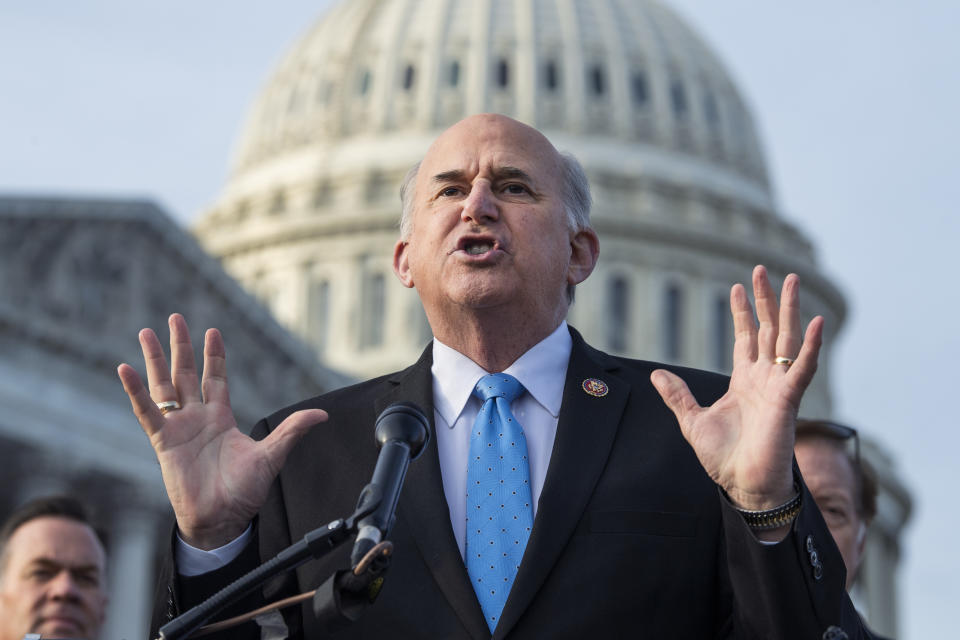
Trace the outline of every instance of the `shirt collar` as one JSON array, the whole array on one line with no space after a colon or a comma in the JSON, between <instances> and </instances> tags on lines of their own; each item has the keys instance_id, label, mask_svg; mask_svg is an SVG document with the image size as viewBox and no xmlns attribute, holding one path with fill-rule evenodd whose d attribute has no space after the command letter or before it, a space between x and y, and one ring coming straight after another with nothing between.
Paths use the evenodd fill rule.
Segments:
<instances>
[{"instance_id":1,"label":"shirt collar","mask_svg":"<svg viewBox=\"0 0 960 640\"><path fill-rule=\"evenodd\" d=\"M517 378L534 400L554 417L558 417L566 374L572 347L572 339L564 320L550 335L527 351L504 371ZM479 378L489 373L469 358L434 338L432 371L435 408L449 428L453 426L465 407Z\"/></svg>"}]
</instances>

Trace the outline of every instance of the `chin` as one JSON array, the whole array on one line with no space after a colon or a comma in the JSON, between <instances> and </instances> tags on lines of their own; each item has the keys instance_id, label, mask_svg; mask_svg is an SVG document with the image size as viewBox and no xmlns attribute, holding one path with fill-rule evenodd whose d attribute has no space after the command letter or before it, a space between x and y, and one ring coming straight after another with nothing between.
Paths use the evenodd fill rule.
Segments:
<instances>
[{"instance_id":1,"label":"chin","mask_svg":"<svg viewBox=\"0 0 960 640\"><path fill-rule=\"evenodd\" d=\"M57 638L84 639L92 637L90 634L76 624L71 623L51 622L42 625L38 631L44 638Z\"/></svg>"},{"instance_id":2,"label":"chin","mask_svg":"<svg viewBox=\"0 0 960 640\"><path fill-rule=\"evenodd\" d=\"M495 279L489 282L475 280L454 288L450 293L449 297L461 306L477 309L497 306L508 302L511 298L516 296L517 288L506 286L504 282Z\"/></svg>"}]
</instances>

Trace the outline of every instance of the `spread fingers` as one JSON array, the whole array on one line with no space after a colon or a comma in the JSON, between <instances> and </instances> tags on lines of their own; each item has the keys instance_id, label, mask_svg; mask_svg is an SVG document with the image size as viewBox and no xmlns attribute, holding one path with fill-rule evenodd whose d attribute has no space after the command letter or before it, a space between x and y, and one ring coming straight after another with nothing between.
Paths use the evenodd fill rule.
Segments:
<instances>
[{"instance_id":1,"label":"spread fingers","mask_svg":"<svg viewBox=\"0 0 960 640\"><path fill-rule=\"evenodd\" d=\"M135 369L126 363L119 365L117 372L124 389L130 400L133 411L146 434L150 437L163 426L163 418L153 399L142 382Z\"/></svg>"},{"instance_id":2,"label":"spread fingers","mask_svg":"<svg viewBox=\"0 0 960 640\"><path fill-rule=\"evenodd\" d=\"M139 334L139 340L144 359L150 396L154 402L171 401L179 401L180 398L171 378L170 371L165 355L159 340L152 329L142 329Z\"/></svg>"},{"instance_id":3,"label":"spread fingers","mask_svg":"<svg viewBox=\"0 0 960 640\"><path fill-rule=\"evenodd\" d=\"M774 351L779 330L779 315L777 302L775 294L770 284L766 269L762 265L758 265L754 268L752 280L757 316L759 321L758 340L758 357L772 360L775 355Z\"/></svg>"},{"instance_id":4,"label":"spread fingers","mask_svg":"<svg viewBox=\"0 0 960 640\"><path fill-rule=\"evenodd\" d=\"M196 367L193 348L189 333L189 329L185 320L181 314L175 313L169 317L168 322L170 333L171 367L172 384L179 394L179 399L183 404L201 401L200 387Z\"/></svg>"}]
</instances>

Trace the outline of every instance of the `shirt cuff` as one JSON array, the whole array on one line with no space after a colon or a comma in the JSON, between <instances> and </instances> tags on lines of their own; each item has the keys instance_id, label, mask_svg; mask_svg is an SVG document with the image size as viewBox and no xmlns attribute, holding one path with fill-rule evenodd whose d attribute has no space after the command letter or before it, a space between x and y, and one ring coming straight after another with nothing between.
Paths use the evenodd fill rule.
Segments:
<instances>
[{"instance_id":1,"label":"shirt cuff","mask_svg":"<svg viewBox=\"0 0 960 640\"><path fill-rule=\"evenodd\" d=\"M175 558L177 573L182 576L195 576L222 568L237 558L248 543L252 534L252 522L240 536L223 546L208 551L196 548L185 542L180 536L178 530L176 535Z\"/></svg>"}]
</instances>

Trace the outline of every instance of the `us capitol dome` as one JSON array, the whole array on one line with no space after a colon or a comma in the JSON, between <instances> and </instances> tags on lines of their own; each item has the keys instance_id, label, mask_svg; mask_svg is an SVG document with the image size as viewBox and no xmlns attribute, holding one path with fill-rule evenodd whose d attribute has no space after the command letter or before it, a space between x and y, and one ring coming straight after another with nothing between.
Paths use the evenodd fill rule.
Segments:
<instances>
[{"instance_id":1,"label":"us capitol dome","mask_svg":"<svg viewBox=\"0 0 960 640\"><path fill-rule=\"evenodd\" d=\"M442 130L471 113L504 113L540 129L560 149L578 156L590 178L595 204L591 218L601 240L601 257L595 273L580 287L568 319L593 344L613 353L729 372L733 345L728 292L733 282L749 282L752 265L765 263L776 281L794 270L803 279L802 311L805 321L820 313L826 318L825 352L815 381L804 402L805 415L830 416L829 349L846 316L843 295L817 268L810 239L780 215L770 182L759 135L745 100L716 54L681 19L654 0L349 0L330 11L287 53L253 106L233 160L231 174L213 206L197 221L194 233L240 283L260 298L283 324L310 343L325 364L361 379L412 363L430 339L430 330L415 292L402 288L391 270L392 247L398 237L399 187L404 175Z\"/></svg>"}]
</instances>

